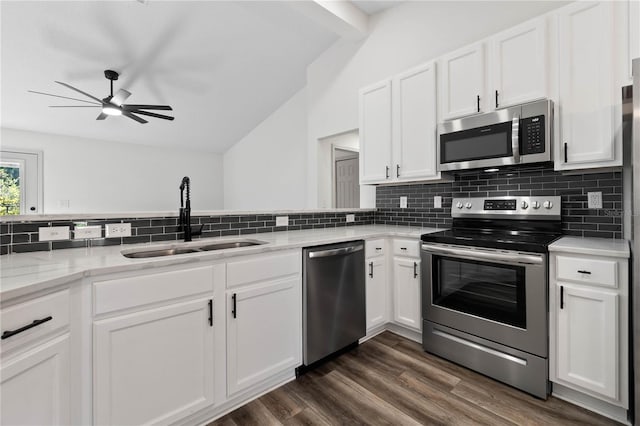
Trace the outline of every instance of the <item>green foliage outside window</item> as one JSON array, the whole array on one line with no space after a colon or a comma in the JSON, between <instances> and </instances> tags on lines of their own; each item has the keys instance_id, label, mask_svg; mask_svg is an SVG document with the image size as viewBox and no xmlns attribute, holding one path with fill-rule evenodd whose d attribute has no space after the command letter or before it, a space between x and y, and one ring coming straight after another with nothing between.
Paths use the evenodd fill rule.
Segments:
<instances>
[{"instance_id":1,"label":"green foliage outside window","mask_svg":"<svg viewBox=\"0 0 640 426\"><path fill-rule=\"evenodd\" d=\"M7 215L20 215L20 186L19 169L14 167L0 167L0 216Z\"/></svg>"}]
</instances>

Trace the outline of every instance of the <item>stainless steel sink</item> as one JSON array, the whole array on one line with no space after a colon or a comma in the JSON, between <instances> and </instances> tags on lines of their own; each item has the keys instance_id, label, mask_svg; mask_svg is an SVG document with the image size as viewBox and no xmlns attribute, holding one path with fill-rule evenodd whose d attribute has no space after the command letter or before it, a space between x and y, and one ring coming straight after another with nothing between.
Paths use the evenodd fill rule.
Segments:
<instances>
[{"instance_id":1,"label":"stainless steel sink","mask_svg":"<svg viewBox=\"0 0 640 426\"><path fill-rule=\"evenodd\" d=\"M140 250L131 249L121 251L122 255L128 258L149 258L156 257L171 256L183 254L198 253L217 250L231 249L252 246L266 244L264 241L243 239L243 240L222 241L215 243L209 243L191 244L188 246L180 246L176 247L175 245L163 248L151 249L138 249Z\"/></svg>"}]
</instances>

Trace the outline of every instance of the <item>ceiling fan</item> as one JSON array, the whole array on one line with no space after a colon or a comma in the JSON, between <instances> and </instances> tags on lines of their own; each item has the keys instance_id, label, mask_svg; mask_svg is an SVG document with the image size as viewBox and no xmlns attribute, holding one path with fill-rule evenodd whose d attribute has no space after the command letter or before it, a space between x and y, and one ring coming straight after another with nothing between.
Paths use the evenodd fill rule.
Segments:
<instances>
[{"instance_id":1,"label":"ceiling fan","mask_svg":"<svg viewBox=\"0 0 640 426\"><path fill-rule=\"evenodd\" d=\"M38 94L84 102L93 105L63 105L49 106L53 108L77 108L81 107L94 108L101 108L101 111L96 120L103 120L110 116L114 116L123 115L136 121L143 124L149 122L137 115L143 115L168 120L174 120L174 117L147 111L148 110L172 110L172 106L164 105L124 104L124 101L132 94L126 90L120 88L114 96L113 89L113 82L118 79L119 75L116 71L110 70L104 70L105 77L110 81L110 95L102 99L100 99L70 85L59 81L54 81L91 99L91 101L29 90L29 92Z\"/></svg>"}]
</instances>

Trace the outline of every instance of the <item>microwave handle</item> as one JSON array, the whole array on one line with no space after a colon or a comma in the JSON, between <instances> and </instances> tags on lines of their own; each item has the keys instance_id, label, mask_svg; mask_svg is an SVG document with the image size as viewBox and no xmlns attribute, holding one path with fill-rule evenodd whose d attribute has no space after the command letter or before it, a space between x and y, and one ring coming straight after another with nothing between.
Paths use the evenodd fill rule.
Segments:
<instances>
[{"instance_id":1,"label":"microwave handle","mask_svg":"<svg viewBox=\"0 0 640 426\"><path fill-rule=\"evenodd\" d=\"M518 115L514 115L512 122L512 148L513 158L515 163L520 163L519 142L519 130L520 118Z\"/></svg>"}]
</instances>

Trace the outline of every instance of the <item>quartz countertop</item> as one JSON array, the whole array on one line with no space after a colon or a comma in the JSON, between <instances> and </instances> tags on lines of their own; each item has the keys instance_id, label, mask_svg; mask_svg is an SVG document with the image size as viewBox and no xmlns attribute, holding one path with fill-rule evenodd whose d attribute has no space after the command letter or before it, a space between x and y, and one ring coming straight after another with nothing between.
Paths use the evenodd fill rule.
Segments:
<instances>
[{"instance_id":1,"label":"quartz countertop","mask_svg":"<svg viewBox=\"0 0 640 426\"><path fill-rule=\"evenodd\" d=\"M0 256L0 299L5 300L10 299L73 281L88 276L147 269L156 267L181 265L227 258L242 255L263 253L271 251L320 245L360 239L369 239L379 237L394 237L419 238L422 234L440 231L442 229L414 227L379 225L364 225L358 226L266 233L241 236L199 239L189 243L170 242L69 249L5 255ZM239 239L264 241L266 244L238 248L171 256L139 259L127 258L122 255L122 250L161 248L171 246L199 245L205 242L213 243Z\"/></svg>"},{"instance_id":2,"label":"quartz countertop","mask_svg":"<svg viewBox=\"0 0 640 426\"><path fill-rule=\"evenodd\" d=\"M627 240L615 239L593 238L586 238L570 236L564 236L552 243L549 247L549 252L563 252L599 256L621 257L628 258L630 254L629 242Z\"/></svg>"}]
</instances>

